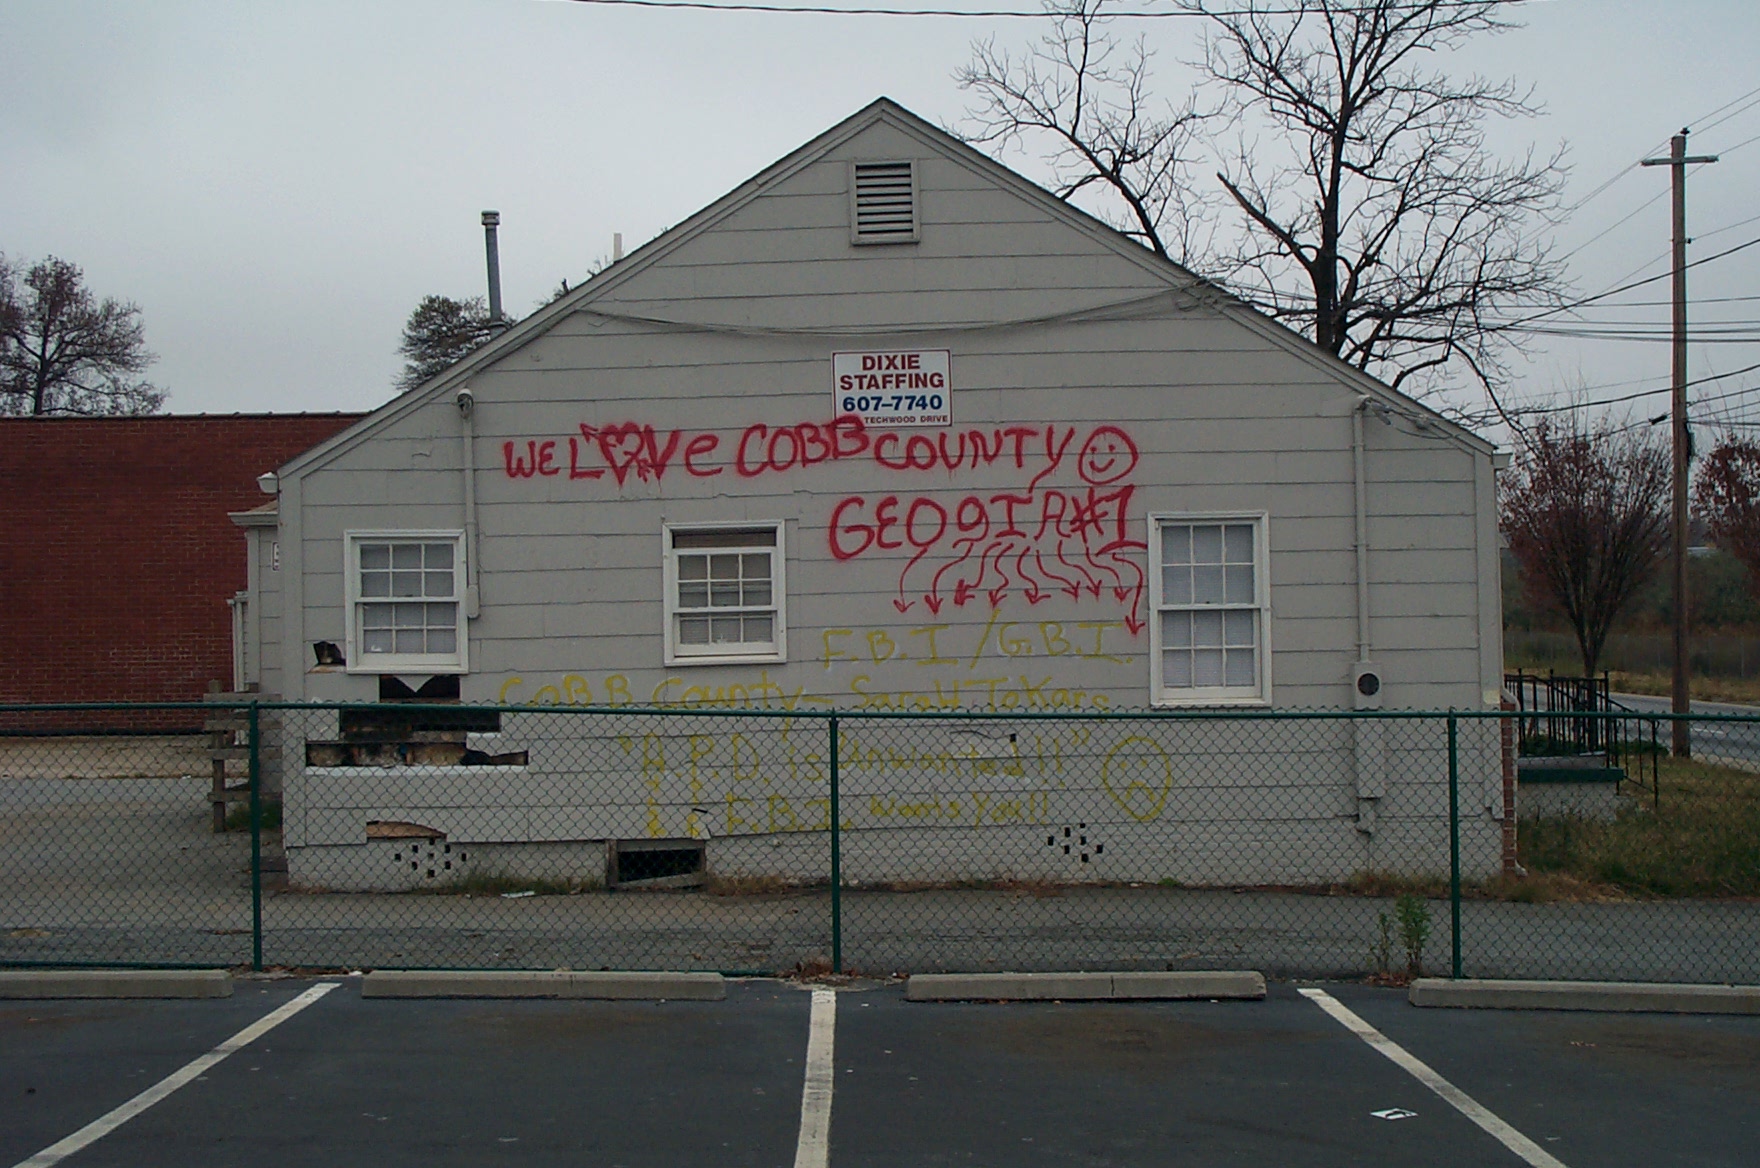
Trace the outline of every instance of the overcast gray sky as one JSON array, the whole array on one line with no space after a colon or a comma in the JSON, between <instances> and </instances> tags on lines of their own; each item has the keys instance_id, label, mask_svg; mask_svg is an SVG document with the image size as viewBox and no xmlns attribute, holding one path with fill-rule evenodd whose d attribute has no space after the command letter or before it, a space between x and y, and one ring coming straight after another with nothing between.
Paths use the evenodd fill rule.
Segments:
<instances>
[{"instance_id":1,"label":"overcast gray sky","mask_svg":"<svg viewBox=\"0 0 1760 1168\"><path fill-rule=\"evenodd\" d=\"M484 286L480 210L498 208L507 308L526 313L562 278L577 283L620 231L632 249L881 94L940 124L957 124L970 100L951 79L978 37L1021 48L1046 29L1039 20L819 16L640 10L558 0L152 0L0 0L0 250L18 260L54 254L83 265L93 290L138 302L173 413L369 409L391 397L401 324L422 294L478 295ZM1760 5L1750 0L1537 0L1522 9L1527 26L1454 55L1449 68L1532 82L1546 116L1495 132L1498 148L1569 146L1573 203L1619 174L1557 233L1581 295L1666 271L1669 224L1666 169L1625 169L1691 123L1691 152L1726 156L1689 174L1694 259L1760 237L1760 55ZM1518 399L1586 384L1597 399L1668 384L1666 343L1540 337L1520 374ZM1119 22L1148 36L1168 95L1184 93L1200 29L1193 20ZM1760 296L1760 246L1693 270L1694 300ZM1704 385L1702 418L1760 418L1760 371ZM1666 280L1621 297L1585 318L1667 324ZM1760 343L1695 344L1691 372L1699 378L1760 362ZM1698 304L1694 322L1760 320L1760 300ZM1032 0L953 0L974 7L1030 6ZM1661 412L1661 395L1627 407ZM1031 159L1009 159L1031 177L1041 174Z\"/></svg>"}]
</instances>

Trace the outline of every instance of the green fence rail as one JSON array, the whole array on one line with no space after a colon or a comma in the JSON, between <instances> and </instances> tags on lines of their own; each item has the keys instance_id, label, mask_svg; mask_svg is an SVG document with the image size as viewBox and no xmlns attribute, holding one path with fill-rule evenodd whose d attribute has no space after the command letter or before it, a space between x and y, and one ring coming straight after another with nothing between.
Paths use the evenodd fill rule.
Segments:
<instances>
[{"instance_id":1,"label":"green fence rail","mask_svg":"<svg viewBox=\"0 0 1760 1168\"><path fill-rule=\"evenodd\" d=\"M1594 754L1524 754L1547 736L1526 734L1518 716L1492 711L1269 711L943 712L216 702L0 706L0 965L574 968L703 968L737 972L1256 968L1273 975L1402 978L1414 974L1760 983L1760 715L1690 718L1696 758L1674 760L1657 748L1673 715L1631 711L1589 715L1615 722Z\"/></svg>"}]
</instances>

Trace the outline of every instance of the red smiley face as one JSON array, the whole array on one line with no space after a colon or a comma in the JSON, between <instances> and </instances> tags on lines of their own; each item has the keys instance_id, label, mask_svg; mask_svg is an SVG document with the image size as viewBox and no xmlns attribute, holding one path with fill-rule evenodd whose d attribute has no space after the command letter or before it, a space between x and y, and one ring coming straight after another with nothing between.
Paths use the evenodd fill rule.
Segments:
<instances>
[{"instance_id":1,"label":"red smiley face","mask_svg":"<svg viewBox=\"0 0 1760 1168\"><path fill-rule=\"evenodd\" d=\"M1081 451L1078 462L1078 470L1084 481L1094 485L1103 485L1118 481L1131 472L1137 464L1139 456L1137 448L1131 438L1115 425L1100 425L1090 434Z\"/></svg>"}]
</instances>

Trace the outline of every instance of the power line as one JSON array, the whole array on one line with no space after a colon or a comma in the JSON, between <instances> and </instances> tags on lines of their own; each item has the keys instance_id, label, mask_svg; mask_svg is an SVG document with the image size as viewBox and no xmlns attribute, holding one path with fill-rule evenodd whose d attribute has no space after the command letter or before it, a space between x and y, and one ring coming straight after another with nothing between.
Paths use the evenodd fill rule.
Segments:
<instances>
[{"instance_id":1,"label":"power line","mask_svg":"<svg viewBox=\"0 0 1760 1168\"><path fill-rule=\"evenodd\" d=\"M1571 303L1559 306L1507 323L1490 327L1486 331L1513 331L1522 326L1544 318L1573 310L1623 292L1647 285L1670 277L1673 272L1666 272L1658 275L1618 286ZM1720 252L1690 262L1685 267L1689 269L1720 259L1760 243L1760 236Z\"/></svg>"},{"instance_id":2,"label":"power line","mask_svg":"<svg viewBox=\"0 0 1760 1168\"><path fill-rule=\"evenodd\" d=\"M1047 19L1060 15L1043 9L968 9L863 5L842 6L770 3L748 0L570 0L577 4L614 7L775 14L913 17L998 18ZM1217 17L1273 16L1311 16L1312 8L1274 8L1194 10L1123 10L1104 13L1106 17L1134 19L1207 19ZM1483 8L1482 0L1453 0L1439 5L1415 1L1411 3L1332 9L1338 14L1419 11L1429 8Z\"/></svg>"},{"instance_id":3,"label":"power line","mask_svg":"<svg viewBox=\"0 0 1760 1168\"><path fill-rule=\"evenodd\" d=\"M1512 413L1527 415L1553 414L1624 403L1672 391L1672 384L1608 399L1571 403L1557 406L1520 408L1511 410ZM1707 376L1685 382L1687 387L1718 381L1760 369L1760 362L1749 366L1726 373Z\"/></svg>"}]
</instances>

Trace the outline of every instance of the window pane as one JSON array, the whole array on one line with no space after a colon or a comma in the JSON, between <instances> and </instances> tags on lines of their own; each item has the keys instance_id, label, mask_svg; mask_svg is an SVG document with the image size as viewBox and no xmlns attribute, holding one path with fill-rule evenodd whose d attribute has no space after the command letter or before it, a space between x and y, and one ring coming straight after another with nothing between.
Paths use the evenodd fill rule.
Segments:
<instances>
[{"instance_id":1,"label":"window pane","mask_svg":"<svg viewBox=\"0 0 1760 1168\"><path fill-rule=\"evenodd\" d=\"M1191 568L1183 566L1163 567L1163 602L1170 605L1186 605L1192 602Z\"/></svg>"},{"instance_id":2,"label":"window pane","mask_svg":"<svg viewBox=\"0 0 1760 1168\"><path fill-rule=\"evenodd\" d=\"M1193 685L1197 687L1217 687L1224 684L1223 651L1219 649L1200 649L1193 652Z\"/></svg>"},{"instance_id":3,"label":"window pane","mask_svg":"<svg viewBox=\"0 0 1760 1168\"><path fill-rule=\"evenodd\" d=\"M710 584L711 605L715 607L737 607L740 603L740 585L735 581L725 582L718 580Z\"/></svg>"},{"instance_id":4,"label":"window pane","mask_svg":"<svg viewBox=\"0 0 1760 1168\"><path fill-rule=\"evenodd\" d=\"M748 581L743 588L743 604L750 606L768 606L771 601L771 587L768 579L754 582Z\"/></svg>"},{"instance_id":5,"label":"window pane","mask_svg":"<svg viewBox=\"0 0 1760 1168\"><path fill-rule=\"evenodd\" d=\"M422 573L418 571L393 571L391 575L392 583L392 595L396 597L418 597L422 595Z\"/></svg>"},{"instance_id":6,"label":"window pane","mask_svg":"<svg viewBox=\"0 0 1760 1168\"><path fill-rule=\"evenodd\" d=\"M363 544L360 548L360 561L362 569L384 569L390 567L390 546L383 544Z\"/></svg>"},{"instance_id":7,"label":"window pane","mask_svg":"<svg viewBox=\"0 0 1760 1168\"><path fill-rule=\"evenodd\" d=\"M453 564L453 546L449 543L425 544L424 564L427 569L434 570L449 570Z\"/></svg>"},{"instance_id":8,"label":"window pane","mask_svg":"<svg viewBox=\"0 0 1760 1168\"><path fill-rule=\"evenodd\" d=\"M1232 687L1252 687L1256 682L1254 663L1254 651L1250 649L1229 649L1226 653L1225 685Z\"/></svg>"},{"instance_id":9,"label":"window pane","mask_svg":"<svg viewBox=\"0 0 1760 1168\"><path fill-rule=\"evenodd\" d=\"M451 571L431 571L424 572L424 590L423 595L430 597L443 597L453 595L453 575Z\"/></svg>"},{"instance_id":10,"label":"window pane","mask_svg":"<svg viewBox=\"0 0 1760 1168\"><path fill-rule=\"evenodd\" d=\"M1223 614L1219 612L1209 612L1199 611L1191 614L1193 629L1193 643L1200 646L1209 646L1220 647L1224 643L1222 638Z\"/></svg>"},{"instance_id":11,"label":"window pane","mask_svg":"<svg viewBox=\"0 0 1760 1168\"><path fill-rule=\"evenodd\" d=\"M1211 525L1193 526L1193 562L1203 564L1214 564L1222 562L1222 530L1220 526Z\"/></svg>"},{"instance_id":12,"label":"window pane","mask_svg":"<svg viewBox=\"0 0 1760 1168\"><path fill-rule=\"evenodd\" d=\"M363 571L361 579L361 596L366 597L388 597L390 593L390 573L386 571Z\"/></svg>"},{"instance_id":13,"label":"window pane","mask_svg":"<svg viewBox=\"0 0 1760 1168\"><path fill-rule=\"evenodd\" d=\"M739 576L738 568L740 556L728 554L710 556L710 578L714 580L737 580Z\"/></svg>"},{"instance_id":14,"label":"window pane","mask_svg":"<svg viewBox=\"0 0 1760 1168\"><path fill-rule=\"evenodd\" d=\"M746 617L744 623L744 639L751 643L767 643L773 641L773 618L768 615Z\"/></svg>"},{"instance_id":15,"label":"window pane","mask_svg":"<svg viewBox=\"0 0 1760 1168\"><path fill-rule=\"evenodd\" d=\"M776 529L772 527L760 528L748 528L710 529L695 531L673 530L672 535L672 546L676 549L732 548L747 547L776 547Z\"/></svg>"},{"instance_id":16,"label":"window pane","mask_svg":"<svg viewBox=\"0 0 1760 1168\"><path fill-rule=\"evenodd\" d=\"M1252 646L1256 644L1255 629L1255 613L1251 610L1225 612L1225 626L1226 644L1230 646Z\"/></svg>"},{"instance_id":17,"label":"window pane","mask_svg":"<svg viewBox=\"0 0 1760 1168\"><path fill-rule=\"evenodd\" d=\"M689 583L681 582L679 586L679 606L683 608L697 608L708 607L708 589L707 584L703 582Z\"/></svg>"},{"instance_id":18,"label":"window pane","mask_svg":"<svg viewBox=\"0 0 1760 1168\"><path fill-rule=\"evenodd\" d=\"M427 639L427 652L432 653L456 653L456 631L451 628L436 628L429 631Z\"/></svg>"},{"instance_id":19,"label":"window pane","mask_svg":"<svg viewBox=\"0 0 1760 1168\"><path fill-rule=\"evenodd\" d=\"M425 651L424 636L422 629L407 629L401 628L395 631L395 651L399 654L420 654Z\"/></svg>"},{"instance_id":20,"label":"window pane","mask_svg":"<svg viewBox=\"0 0 1760 1168\"><path fill-rule=\"evenodd\" d=\"M418 603L399 603L391 606L393 613L393 625L399 629L424 627L425 621L425 605Z\"/></svg>"},{"instance_id":21,"label":"window pane","mask_svg":"<svg viewBox=\"0 0 1760 1168\"><path fill-rule=\"evenodd\" d=\"M392 623L393 605L382 604L365 604L360 607L362 627L371 629L391 627Z\"/></svg>"},{"instance_id":22,"label":"window pane","mask_svg":"<svg viewBox=\"0 0 1760 1168\"><path fill-rule=\"evenodd\" d=\"M708 557L701 555L685 555L678 557L678 575L681 580L702 580L707 578Z\"/></svg>"},{"instance_id":23,"label":"window pane","mask_svg":"<svg viewBox=\"0 0 1760 1168\"><path fill-rule=\"evenodd\" d=\"M370 653L387 653L391 651L393 642L391 630L387 629L371 629L363 631L362 642L363 652Z\"/></svg>"},{"instance_id":24,"label":"window pane","mask_svg":"<svg viewBox=\"0 0 1760 1168\"><path fill-rule=\"evenodd\" d=\"M1186 564L1191 562L1191 529L1189 525L1177 524L1163 526L1162 533L1163 563L1170 565Z\"/></svg>"},{"instance_id":25,"label":"window pane","mask_svg":"<svg viewBox=\"0 0 1760 1168\"><path fill-rule=\"evenodd\" d=\"M1200 604L1221 604L1224 599L1223 567L1217 566L1198 566L1193 568L1193 602Z\"/></svg>"},{"instance_id":26,"label":"window pane","mask_svg":"<svg viewBox=\"0 0 1760 1168\"><path fill-rule=\"evenodd\" d=\"M705 617L685 617L679 619L679 642L685 645L703 645L709 643L709 620Z\"/></svg>"},{"instance_id":27,"label":"window pane","mask_svg":"<svg viewBox=\"0 0 1760 1168\"><path fill-rule=\"evenodd\" d=\"M445 602L447 603L430 603L426 605L426 624L430 629L439 628L453 629L456 625L457 617L457 603Z\"/></svg>"},{"instance_id":28,"label":"window pane","mask_svg":"<svg viewBox=\"0 0 1760 1168\"><path fill-rule=\"evenodd\" d=\"M1231 564L1225 570L1225 579L1224 598L1227 603L1236 604L1251 604L1254 600L1254 568L1250 565Z\"/></svg>"},{"instance_id":29,"label":"window pane","mask_svg":"<svg viewBox=\"0 0 1760 1168\"><path fill-rule=\"evenodd\" d=\"M1191 669L1191 655L1186 650L1165 652L1163 658L1163 685L1170 688L1190 688L1192 684Z\"/></svg>"},{"instance_id":30,"label":"window pane","mask_svg":"<svg viewBox=\"0 0 1760 1168\"><path fill-rule=\"evenodd\" d=\"M736 644L741 642L741 619L738 615L710 617L711 639L715 644Z\"/></svg>"},{"instance_id":31,"label":"window pane","mask_svg":"<svg viewBox=\"0 0 1760 1168\"><path fill-rule=\"evenodd\" d=\"M419 569L422 565L422 545L416 544L391 544L392 567L406 569Z\"/></svg>"},{"instance_id":32,"label":"window pane","mask_svg":"<svg viewBox=\"0 0 1760 1168\"><path fill-rule=\"evenodd\" d=\"M1249 564L1253 562L1253 529L1251 525L1241 524L1231 524L1225 528L1226 562L1240 564Z\"/></svg>"},{"instance_id":33,"label":"window pane","mask_svg":"<svg viewBox=\"0 0 1760 1168\"><path fill-rule=\"evenodd\" d=\"M766 553L754 553L742 555L742 574L745 579L752 580L768 580L771 574L770 569L770 555Z\"/></svg>"},{"instance_id":34,"label":"window pane","mask_svg":"<svg viewBox=\"0 0 1760 1168\"><path fill-rule=\"evenodd\" d=\"M1163 617L1163 647L1168 648L1185 648L1191 645L1191 616L1186 613L1172 613Z\"/></svg>"}]
</instances>

